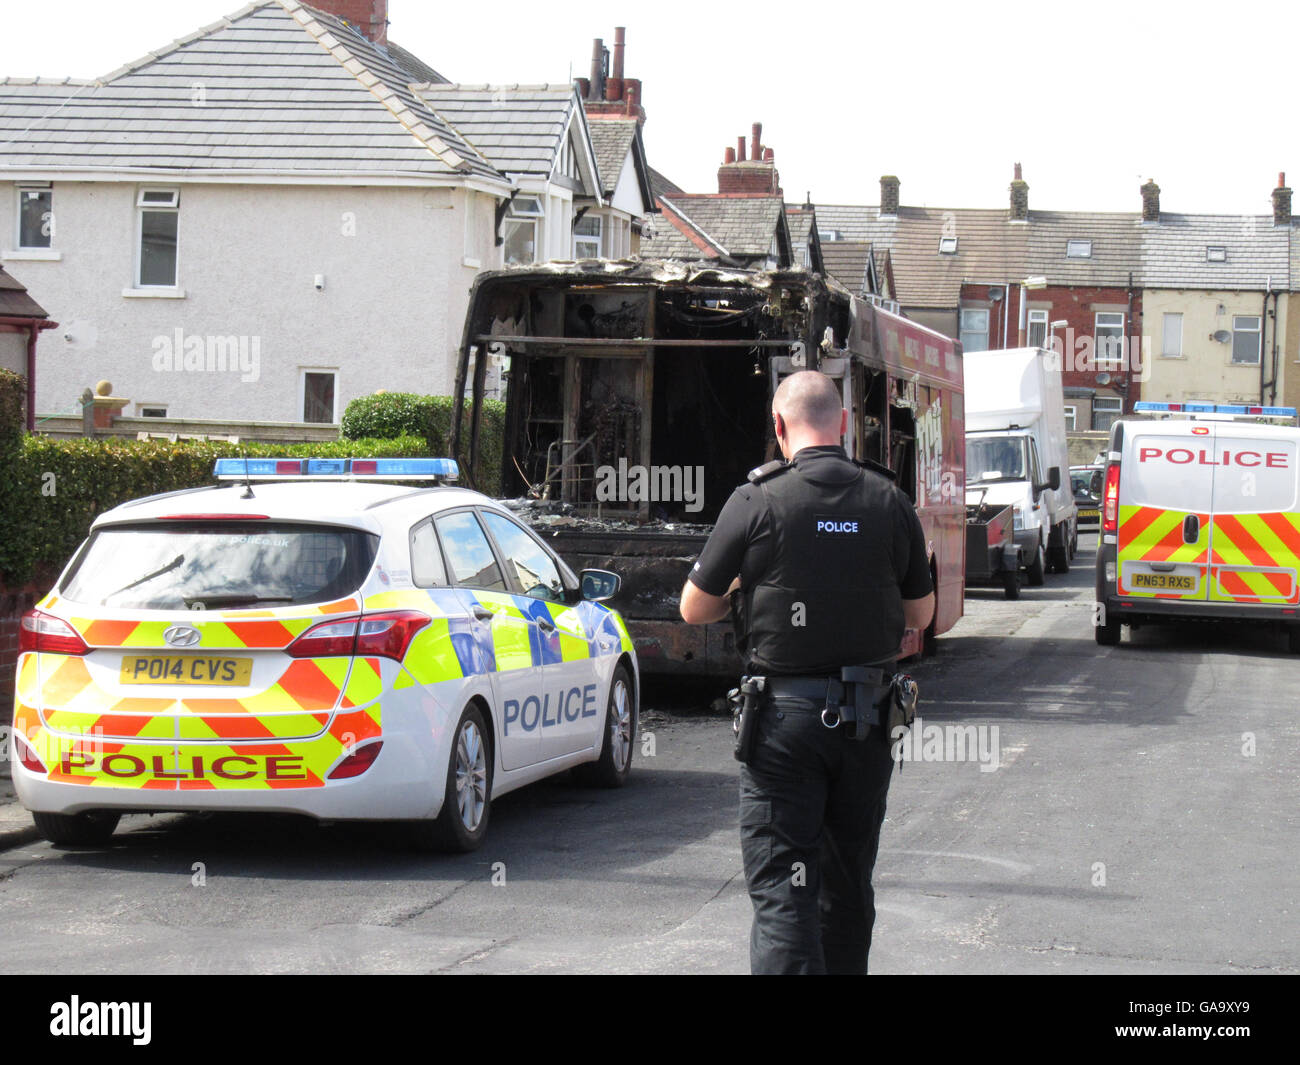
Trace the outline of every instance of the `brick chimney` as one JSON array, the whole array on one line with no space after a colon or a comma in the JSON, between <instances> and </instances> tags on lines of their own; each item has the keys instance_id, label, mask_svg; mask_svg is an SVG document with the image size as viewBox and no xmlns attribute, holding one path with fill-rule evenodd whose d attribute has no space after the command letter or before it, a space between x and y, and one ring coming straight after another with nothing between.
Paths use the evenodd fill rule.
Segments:
<instances>
[{"instance_id":1,"label":"brick chimney","mask_svg":"<svg viewBox=\"0 0 1300 1065\"><path fill-rule=\"evenodd\" d=\"M1021 163L1016 162L1014 166L1014 178L1009 187L1010 195L1010 219L1014 221L1027 221L1028 211L1028 199L1029 185L1023 180Z\"/></svg>"},{"instance_id":2,"label":"brick chimney","mask_svg":"<svg viewBox=\"0 0 1300 1065\"><path fill-rule=\"evenodd\" d=\"M1141 186L1142 206L1142 222L1147 223L1158 223L1160 219L1160 188L1151 178Z\"/></svg>"},{"instance_id":3,"label":"brick chimney","mask_svg":"<svg viewBox=\"0 0 1300 1065\"><path fill-rule=\"evenodd\" d=\"M379 45L387 45L388 0L312 0L311 6L336 16L346 21L365 37Z\"/></svg>"},{"instance_id":4,"label":"brick chimney","mask_svg":"<svg viewBox=\"0 0 1300 1065\"><path fill-rule=\"evenodd\" d=\"M589 78L575 78L588 118L634 118L643 125L647 116L641 105L642 85L640 79L625 77L626 32L624 27L615 27L614 47L610 66L610 53L599 38L593 42L592 64Z\"/></svg>"},{"instance_id":5,"label":"brick chimney","mask_svg":"<svg viewBox=\"0 0 1300 1065\"><path fill-rule=\"evenodd\" d=\"M880 179L880 216L896 216L898 212L900 188L900 179L893 175L883 175Z\"/></svg>"},{"instance_id":6,"label":"brick chimney","mask_svg":"<svg viewBox=\"0 0 1300 1065\"><path fill-rule=\"evenodd\" d=\"M1285 172L1279 172L1278 185L1272 192L1274 223L1275 226L1289 226L1292 222L1292 212L1291 205L1292 191L1285 183Z\"/></svg>"},{"instance_id":7,"label":"brick chimney","mask_svg":"<svg viewBox=\"0 0 1300 1065\"><path fill-rule=\"evenodd\" d=\"M748 159L746 153L746 138L738 136L736 148L725 148L724 161L718 171L718 192L748 195L782 195L779 179L779 174L775 167L773 150L762 145L762 124L757 122L752 125Z\"/></svg>"}]
</instances>

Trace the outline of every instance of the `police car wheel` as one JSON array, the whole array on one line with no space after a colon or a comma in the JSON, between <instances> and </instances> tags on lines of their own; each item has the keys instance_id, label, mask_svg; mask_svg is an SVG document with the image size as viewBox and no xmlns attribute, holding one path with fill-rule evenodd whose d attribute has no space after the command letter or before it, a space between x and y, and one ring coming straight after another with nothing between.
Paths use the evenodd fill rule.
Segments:
<instances>
[{"instance_id":1,"label":"police car wheel","mask_svg":"<svg viewBox=\"0 0 1300 1065\"><path fill-rule=\"evenodd\" d=\"M1045 582L1046 562L1045 551L1041 535L1040 535L1032 562L1028 565L1026 573L1029 586L1042 586Z\"/></svg>"},{"instance_id":2,"label":"police car wheel","mask_svg":"<svg viewBox=\"0 0 1300 1065\"><path fill-rule=\"evenodd\" d=\"M48 841L55 844L86 845L104 843L115 833L121 814L107 811L89 811L72 815L38 812L31 813L38 832Z\"/></svg>"},{"instance_id":3,"label":"police car wheel","mask_svg":"<svg viewBox=\"0 0 1300 1065\"><path fill-rule=\"evenodd\" d=\"M625 667L621 665L615 669L608 700L602 751L597 761L575 767L572 774L580 783L590 786L609 788L621 787L626 781L631 768L636 727L634 699L629 675Z\"/></svg>"},{"instance_id":4,"label":"police car wheel","mask_svg":"<svg viewBox=\"0 0 1300 1065\"><path fill-rule=\"evenodd\" d=\"M482 714L475 704L465 709L456 728L451 750L443 805L438 817L432 822L418 822L412 827L415 843L425 849L459 852L472 851L480 845L486 834L490 813L492 752Z\"/></svg>"}]
</instances>

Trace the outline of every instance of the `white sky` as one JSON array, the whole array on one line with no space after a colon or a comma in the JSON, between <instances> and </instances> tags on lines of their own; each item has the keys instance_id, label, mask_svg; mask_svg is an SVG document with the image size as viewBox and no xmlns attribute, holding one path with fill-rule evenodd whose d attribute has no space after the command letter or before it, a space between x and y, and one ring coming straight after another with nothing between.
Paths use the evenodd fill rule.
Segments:
<instances>
[{"instance_id":1,"label":"white sky","mask_svg":"<svg viewBox=\"0 0 1300 1065\"><path fill-rule=\"evenodd\" d=\"M1214 5L1118 0L1001 4L946 0L785 4L610 0L600 4L546 4L516 0L448 4L432 0L390 0L390 36L447 77L469 83L561 82L588 72L593 37L612 47L614 25L627 26L626 75L642 79L648 161L689 192L712 192L724 149L761 120L764 144L772 148L789 202L877 203L881 173L899 174L904 205L1004 207L1014 161L1023 162L1032 209L1140 210L1139 184L1151 176L1161 185L1163 210L1265 214L1280 170L1300 172L1292 129L1295 103L1289 6L1250 0ZM39 0L0 0L0 76L96 77L240 8L239 0Z\"/></svg>"}]
</instances>

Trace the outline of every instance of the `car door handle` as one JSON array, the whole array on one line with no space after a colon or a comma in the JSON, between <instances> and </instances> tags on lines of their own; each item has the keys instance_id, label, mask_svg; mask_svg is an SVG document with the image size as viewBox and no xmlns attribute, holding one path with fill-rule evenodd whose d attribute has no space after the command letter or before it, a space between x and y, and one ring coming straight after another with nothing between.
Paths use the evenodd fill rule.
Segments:
<instances>
[{"instance_id":1,"label":"car door handle","mask_svg":"<svg viewBox=\"0 0 1300 1065\"><path fill-rule=\"evenodd\" d=\"M1194 514L1190 514L1184 519L1183 526L1183 535L1184 543L1189 544L1194 544L1198 542L1200 525L1198 516Z\"/></svg>"},{"instance_id":2,"label":"car door handle","mask_svg":"<svg viewBox=\"0 0 1300 1065\"><path fill-rule=\"evenodd\" d=\"M549 634L556 631L556 625L548 618L540 617L536 619L537 626L544 632Z\"/></svg>"},{"instance_id":3,"label":"car door handle","mask_svg":"<svg viewBox=\"0 0 1300 1065\"><path fill-rule=\"evenodd\" d=\"M472 606L472 613L474 617L481 621L490 622L494 619L494 613L489 609L477 603Z\"/></svg>"}]
</instances>

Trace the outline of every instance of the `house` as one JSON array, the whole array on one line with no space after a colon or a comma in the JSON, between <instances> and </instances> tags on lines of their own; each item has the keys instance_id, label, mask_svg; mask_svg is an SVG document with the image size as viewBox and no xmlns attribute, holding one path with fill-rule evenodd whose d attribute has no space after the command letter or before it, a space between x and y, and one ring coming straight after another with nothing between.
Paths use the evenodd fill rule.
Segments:
<instances>
[{"instance_id":1,"label":"house","mask_svg":"<svg viewBox=\"0 0 1300 1065\"><path fill-rule=\"evenodd\" d=\"M377 389L449 393L470 285L481 270L535 258L625 253L650 206L650 179L637 133L627 151L641 199L616 176L607 196L583 102L572 86L458 86L388 38L388 0L258 0L220 21L93 82L0 79L0 231L14 236L0 246L0 263L19 262L63 327L61 341L42 349L36 401L39 410L67 411L88 384L105 377L131 401L125 415L335 423L349 400ZM58 222L42 234L30 221L42 212Z\"/></svg>"},{"instance_id":2,"label":"house","mask_svg":"<svg viewBox=\"0 0 1300 1065\"><path fill-rule=\"evenodd\" d=\"M30 432L34 427L34 392L37 366L36 353L40 331L58 328L58 323L50 319L47 313L28 293L26 287L0 266L0 369L7 370L25 378L27 385L26 414L26 427Z\"/></svg>"},{"instance_id":3,"label":"house","mask_svg":"<svg viewBox=\"0 0 1300 1065\"><path fill-rule=\"evenodd\" d=\"M772 149L761 144L762 123L752 124L752 158L746 159L745 137L740 137L736 148L727 147L718 175L718 193L692 194L661 187L656 201L664 217L653 238L642 242L641 254L646 257L717 260L721 265L754 269L776 269L796 265L784 200Z\"/></svg>"},{"instance_id":4,"label":"house","mask_svg":"<svg viewBox=\"0 0 1300 1065\"><path fill-rule=\"evenodd\" d=\"M1157 401L1200 400L1224 403L1282 403L1282 383L1300 348L1293 337L1287 346L1289 290L1293 287L1291 257L1296 238L1290 212L1291 191L1280 174L1272 216L1174 214L1160 211L1159 188L1151 181L1144 188L1144 211L1141 231L1145 317L1144 342L1149 352L1150 380L1143 386L1146 398Z\"/></svg>"}]
</instances>

